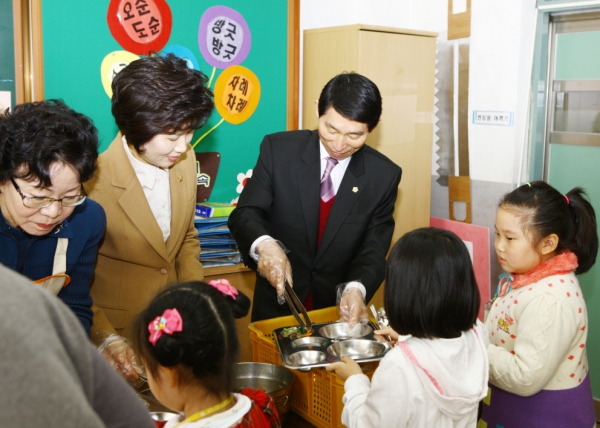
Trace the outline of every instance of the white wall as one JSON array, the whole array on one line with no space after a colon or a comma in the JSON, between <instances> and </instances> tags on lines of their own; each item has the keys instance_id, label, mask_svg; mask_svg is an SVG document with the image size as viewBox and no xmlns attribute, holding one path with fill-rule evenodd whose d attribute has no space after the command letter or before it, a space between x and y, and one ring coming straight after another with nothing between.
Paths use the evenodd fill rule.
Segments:
<instances>
[{"instance_id":1,"label":"white wall","mask_svg":"<svg viewBox=\"0 0 600 428\"><path fill-rule=\"evenodd\" d=\"M500 2L477 0L472 2L470 84L469 89L469 109L471 118L473 110L481 110L511 112L514 116L514 126L469 125L470 174L472 179L505 183L515 183L519 181L519 168L523 154L523 146L527 121L527 107L531 76L531 66L535 28L535 0L504 0Z\"/></svg>"},{"instance_id":2,"label":"white wall","mask_svg":"<svg viewBox=\"0 0 600 428\"><path fill-rule=\"evenodd\" d=\"M385 26L432 31L438 31L446 28L447 14L447 0L301 0L300 7L300 30L340 25L363 24Z\"/></svg>"},{"instance_id":3,"label":"white wall","mask_svg":"<svg viewBox=\"0 0 600 428\"><path fill-rule=\"evenodd\" d=\"M514 126L469 125L470 171L472 180L513 184L519 181L519 167L523 160L523 144L526 130L528 101L536 17L535 0L504 0L500 2L488 0L471 0L471 12L469 108L471 118L473 110L507 111L514 113ZM443 38L447 30L447 0L301 0L300 30L358 23L440 32ZM432 175L437 174L433 166Z\"/></svg>"}]
</instances>

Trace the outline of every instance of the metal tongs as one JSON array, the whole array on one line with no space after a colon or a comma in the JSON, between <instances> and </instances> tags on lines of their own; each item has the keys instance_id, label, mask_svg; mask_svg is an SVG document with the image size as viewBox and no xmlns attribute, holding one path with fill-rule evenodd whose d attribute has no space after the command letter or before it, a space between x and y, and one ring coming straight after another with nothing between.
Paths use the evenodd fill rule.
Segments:
<instances>
[{"instance_id":1,"label":"metal tongs","mask_svg":"<svg viewBox=\"0 0 600 428\"><path fill-rule=\"evenodd\" d=\"M308 330L312 330L312 322L305 308L290 285L286 279L285 281L284 296L289 306L294 317L298 322L300 327L304 328ZM303 320L299 313L300 311L305 320Z\"/></svg>"},{"instance_id":2,"label":"metal tongs","mask_svg":"<svg viewBox=\"0 0 600 428\"><path fill-rule=\"evenodd\" d=\"M376 322L380 330L389 327L389 324L385 315L385 311L382 307L378 312L375 307L372 303L370 306L371 311ZM390 345L392 343L392 339L389 335L385 335Z\"/></svg>"}]
</instances>

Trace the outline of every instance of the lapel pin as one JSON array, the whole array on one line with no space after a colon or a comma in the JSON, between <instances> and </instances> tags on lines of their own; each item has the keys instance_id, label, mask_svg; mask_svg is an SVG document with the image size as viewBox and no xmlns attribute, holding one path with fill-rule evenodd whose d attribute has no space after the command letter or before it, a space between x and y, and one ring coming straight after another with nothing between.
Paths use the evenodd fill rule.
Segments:
<instances>
[{"instance_id":1,"label":"lapel pin","mask_svg":"<svg viewBox=\"0 0 600 428\"><path fill-rule=\"evenodd\" d=\"M177 180L180 182L184 181L183 180L183 176L184 175L180 174L177 176Z\"/></svg>"},{"instance_id":2,"label":"lapel pin","mask_svg":"<svg viewBox=\"0 0 600 428\"><path fill-rule=\"evenodd\" d=\"M352 189L353 193L357 193L359 189L357 188L359 187L353 187Z\"/></svg>"}]
</instances>

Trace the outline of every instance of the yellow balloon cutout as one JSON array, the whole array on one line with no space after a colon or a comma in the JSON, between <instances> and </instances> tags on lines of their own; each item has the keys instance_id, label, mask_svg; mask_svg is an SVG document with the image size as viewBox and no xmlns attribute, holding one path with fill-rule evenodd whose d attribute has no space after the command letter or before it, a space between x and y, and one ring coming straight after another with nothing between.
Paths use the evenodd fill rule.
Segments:
<instances>
[{"instance_id":1,"label":"yellow balloon cutout","mask_svg":"<svg viewBox=\"0 0 600 428\"><path fill-rule=\"evenodd\" d=\"M239 124L247 120L254 112L260 100L260 82L254 73L243 66L235 65L225 69L218 78L215 84L215 107L224 120L232 124Z\"/></svg>"},{"instance_id":2,"label":"yellow balloon cutout","mask_svg":"<svg viewBox=\"0 0 600 428\"><path fill-rule=\"evenodd\" d=\"M114 76L131 62L140 58L139 56L127 51L114 51L106 55L101 64L101 79L103 87L109 98L112 98L112 91L111 84Z\"/></svg>"}]
</instances>

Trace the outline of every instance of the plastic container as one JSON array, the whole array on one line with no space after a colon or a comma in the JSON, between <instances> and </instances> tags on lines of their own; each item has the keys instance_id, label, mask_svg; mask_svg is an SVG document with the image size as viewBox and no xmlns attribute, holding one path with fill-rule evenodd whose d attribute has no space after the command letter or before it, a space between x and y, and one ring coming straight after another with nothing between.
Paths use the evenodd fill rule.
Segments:
<instances>
[{"instance_id":1,"label":"plastic container","mask_svg":"<svg viewBox=\"0 0 600 428\"><path fill-rule=\"evenodd\" d=\"M343 427L341 420L343 406L344 382L331 372L327 372L325 368L315 368L307 372L292 370L296 377L294 384L291 403L293 411L314 425L320 428L334 428ZM298 324L292 315L283 317L260 321L249 324L249 333L252 345L253 361L282 365L278 351L273 338L272 330ZM313 324L334 322L339 319L336 306L307 312ZM371 377L379 362L372 362L360 365L367 376Z\"/></svg>"}]
</instances>

